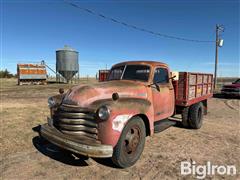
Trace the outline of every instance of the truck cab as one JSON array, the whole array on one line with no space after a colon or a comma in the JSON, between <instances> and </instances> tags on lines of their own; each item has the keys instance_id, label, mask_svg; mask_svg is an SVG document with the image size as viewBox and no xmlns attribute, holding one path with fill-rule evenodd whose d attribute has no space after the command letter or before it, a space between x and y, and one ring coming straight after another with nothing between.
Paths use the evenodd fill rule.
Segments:
<instances>
[{"instance_id":1,"label":"truck cab","mask_svg":"<svg viewBox=\"0 0 240 180\"><path fill-rule=\"evenodd\" d=\"M191 74L184 76L185 81L178 82L174 82L167 64L153 61L130 61L117 64L113 66L109 74L107 81L95 84L79 85L69 89L66 93L62 93L49 98L50 117L48 117L48 123L41 125L40 135L52 143L58 146L76 153L92 157L112 157L113 162L118 166L123 168L131 166L139 159L144 148L145 141L145 137L153 135L157 127L161 129L171 122L166 119L177 113L182 114L184 125L196 129L201 127L205 104L206 99L211 96L211 89L205 92L204 75L197 74L197 77L202 77L202 86L201 97L196 93L196 98L189 101L183 99L179 99L179 93L182 82L187 82ZM201 85L197 83L190 88L186 85L185 89L190 93L195 85L197 90ZM206 75L208 79L212 75ZM206 86L210 86L209 81Z\"/></svg>"}]
</instances>

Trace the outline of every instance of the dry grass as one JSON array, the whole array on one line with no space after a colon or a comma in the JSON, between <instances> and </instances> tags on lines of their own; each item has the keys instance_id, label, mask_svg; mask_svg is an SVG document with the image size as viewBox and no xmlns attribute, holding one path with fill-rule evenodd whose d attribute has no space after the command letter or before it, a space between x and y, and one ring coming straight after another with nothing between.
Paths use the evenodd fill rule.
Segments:
<instances>
[{"instance_id":1,"label":"dry grass","mask_svg":"<svg viewBox=\"0 0 240 180\"><path fill-rule=\"evenodd\" d=\"M66 89L73 85L57 84L26 86L17 86L15 79L6 80L1 79L1 152L1 174L3 179L103 179L172 179L183 178L180 174L180 162L184 160L194 160L199 164L203 164L210 160L213 164L236 165L240 173L240 143L239 100L231 99L218 99L214 98L209 101L209 114L205 118L203 127L199 130L190 130L176 127L172 127L161 133L156 134L152 137L148 137L142 157L135 166L125 169L118 169L114 167L109 160L77 158L59 149L52 145L40 140L37 133L31 129L39 125L46 122L46 117L49 112L47 105L47 98L51 95L58 93L58 88L63 87ZM237 177L230 177L224 176L228 179L237 179ZM95 81L92 80L84 83L91 83ZM217 175L215 178L225 178ZM185 178L192 179L191 175Z\"/></svg>"}]
</instances>

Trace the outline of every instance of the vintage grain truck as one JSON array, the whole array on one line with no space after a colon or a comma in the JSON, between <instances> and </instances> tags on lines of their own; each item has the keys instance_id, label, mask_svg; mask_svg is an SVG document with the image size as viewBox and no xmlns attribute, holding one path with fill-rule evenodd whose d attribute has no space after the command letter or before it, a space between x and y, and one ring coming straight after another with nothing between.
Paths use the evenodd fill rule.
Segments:
<instances>
[{"instance_id":1,"label":"vintage grain truck","mask_svg":"<svg viewBox=\"0 0 240 180\"><path fill-rule=\"evenodd\" d=\"M101 157L103 158L112 157L113 162L118 166L123 168L131 166L139 159L144 147L146 136L150 136L170 126L173 121L167 119L176 114L182 114L182 122L183 126L188 128L197 129L202 126L203 116L207 114L207 99L212 96L212 84L213 78L212 74L183 72L175 73L171 73L167 64L151 61L130 61L120 63L113 66L106 82L102 82L97 84L76 86L70 89L65 93L62 92L58 95L49 98L50 116L47 123L41 126L40 135L52 143L69 151L91 157Z\"/></svg>"}]
</instances>

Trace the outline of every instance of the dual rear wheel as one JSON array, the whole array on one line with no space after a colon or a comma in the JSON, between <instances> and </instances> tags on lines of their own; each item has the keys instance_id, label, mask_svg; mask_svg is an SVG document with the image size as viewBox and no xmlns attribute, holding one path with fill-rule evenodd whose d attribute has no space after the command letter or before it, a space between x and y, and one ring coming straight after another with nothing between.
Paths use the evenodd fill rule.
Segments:
<instances>
[{"instance_id":1,"label":"dual rear wheel","mask_svg":"<svg viewBox=\"0 0 240 180\"><path fill-rule=\"evenodd\" d=\"M203 120L204 108L202 102L194 104L189 107L184 108L182 112L182 125L187 128L197 129L201 128Z\"/></svg>"}]
</instances>

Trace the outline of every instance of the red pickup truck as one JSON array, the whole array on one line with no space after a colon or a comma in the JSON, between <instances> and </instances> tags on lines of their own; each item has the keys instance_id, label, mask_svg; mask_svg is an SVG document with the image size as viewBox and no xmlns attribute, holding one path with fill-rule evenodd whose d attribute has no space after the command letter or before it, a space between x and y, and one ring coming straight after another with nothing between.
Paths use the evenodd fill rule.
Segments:
<instances>
[{"instance_id":1,"label":"red pickup truck","mask_svg":"<svg viewBox=\"0 0 240 180\"><path fill-rule=\"evenodd\" d=\"M185 72L171 73L167 64L159 62L149 61L130 61L120 63L113 66L109 74L107 81L90 85L78 85L65 92L49 98L50 116L47 123L41 126L40 135L52 143L56 145L72 152L92 157L112 157L113 162L118 166L123 168L131 166L139 159L144 147L145 141L145 137L165 129L174 122L166 119L176 114L182 114L182 123L184 127L196 129L202 127L203 115L207 114L207 99L212 96L212 84L213 78L212 74L196 73Z\"/></svg>"},{"instance_id":2,"label":"red pickup truck","mask_svg":"<svg viewBox=\"0 0 240 180\"><path fill-rule=\"evenodd\" d=\"M232 84L226 85L223 86L221 90L221 94L222 94L226 97L230 97L230 96L234 97L238 97L239 99L240 95L240 79L235 80L237 81L232 82Z\"/></svg>"}]
</instances>

